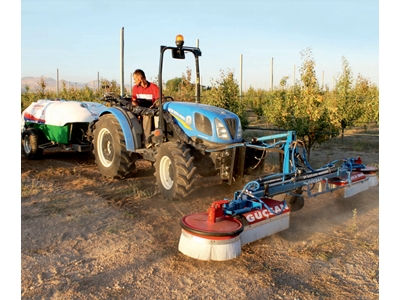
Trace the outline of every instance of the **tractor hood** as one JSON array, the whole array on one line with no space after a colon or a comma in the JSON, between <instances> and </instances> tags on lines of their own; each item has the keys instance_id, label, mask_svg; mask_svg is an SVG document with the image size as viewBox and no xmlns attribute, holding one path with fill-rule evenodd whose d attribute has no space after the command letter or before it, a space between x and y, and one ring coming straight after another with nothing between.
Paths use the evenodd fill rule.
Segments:
<instances>
[{"instance_id":1,"label":"tractor hood","mask_svg":"<svg viewBox=\"0 0 400 300\"><path fill-rule=\"evenodd\" d=\"M174 101L170 102L164 103L163 108L171 114L176 122L188 136L194 139L198 138L210 142L228 144L234 142L242 142L242 130L239 117L235 114L225 109L209 105L195 103Z\"/></svg>"}]
</instances>

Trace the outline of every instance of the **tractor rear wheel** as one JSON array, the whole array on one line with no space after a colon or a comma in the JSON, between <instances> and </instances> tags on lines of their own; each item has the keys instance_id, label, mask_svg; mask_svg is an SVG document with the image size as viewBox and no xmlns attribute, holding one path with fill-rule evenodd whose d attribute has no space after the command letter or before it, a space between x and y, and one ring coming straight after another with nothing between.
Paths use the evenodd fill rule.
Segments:
<instances>
[{"instance_id":1,"label":"tractor rear wheel","mask_svg":"<svg viewBox=\"0 0 400 300\"><path fill-rule=\"evenodd\" d=\"M157 182L157 184L163 197L171 200L174 199L182 199L192 193L194 188L195 171L196 169L193 164L194 157L190 155L190 149L186 147L186 145L179 142L169 142L161 144L156 155L155 170L156 170L155 175Z\"/></svg>"},{"instance_id":2,"label":"tractor rear wheel","mask_svg":"<svg viewBox=\"0 0 400 300\"><path fill-rule=\"evenodd\" d=\"M93 142L94 148L95 161L103 175L113 178L124 178L131 174L135 168L135 161L137 160L138 154L126 150L125 138L118 120L111 114L106 114L108 115L101 116L95 125Z\"/></svg>"},{"instance_id":3,"label":"tractor rear wheel","mask_svg":"<svg viewBox=\"0 0 400 300\"><path fill-rule=\"evenodd\" d=\"M26 158L31 159L38 159L42 156L43 152L43 149L39 148L39 141L40 139L38 130L32 128L25 131L24 132L22 136L22 151Z\"/></svg>"}]
</instances>

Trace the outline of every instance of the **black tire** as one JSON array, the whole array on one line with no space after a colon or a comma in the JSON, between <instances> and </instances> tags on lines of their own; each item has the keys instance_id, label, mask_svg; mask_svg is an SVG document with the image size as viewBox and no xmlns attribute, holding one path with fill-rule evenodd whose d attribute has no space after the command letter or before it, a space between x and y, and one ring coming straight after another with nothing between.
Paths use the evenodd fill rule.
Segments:
<instances>
[{"instance_id":1,"label":"black tire","mask_svg":"<svg viewBox=\"0 0 400 300\"><path fill-rule=\"evenodd\" d=\"M38 130L32 128L25 131L24 132L22 136L22 151L26 158L29 159L38 159L42 157L43 153L43 149L39 148L40 138L40 134Z\"/></svg>"},{"instance_id":2,"label":"black tire","mask_svg":"<svg viewBox=\"0 0 400 300\"><path fill-rule=\"evenodd\" d=\"M190 156L190 149L184 144L177 142L169 142L161 144L155 157L156 158L155 169L155 177L162 196L170 200L175 199L179 200L183 199L193 192L194 188L195 173L196 169L193 164L194 157Z\"/></svg>"},{"instance_id":3,"label":"black tire","mask_svg":"<svg viewBox=\"0 0 400 300\"><path fill-rule=\"evenodd\" d=\"M106 114L108 115L101 116L96 124L95 124L93 144L94 148L93 152L95 156L95 161L103 175L112 178L120 178L122 179L130 175L135 168L135 162L138 158L138 154L133 152L127 151L124 136L120 125L115 116L111 114Z\"/></svg>"},{"instance_id":4,"label":"black tire","mask_svg":"<svg viewBox=\"0 0 400 300\"><path fill-rule=\"evenodd\" d=\"M305 204L304 198L301 196L303 192L302 188L300 187L295 190L291 191L294 193L285 195L284 199L292 212L295 212L301 210L304 206L304 202Z\"/></svg>"}]
</instances>

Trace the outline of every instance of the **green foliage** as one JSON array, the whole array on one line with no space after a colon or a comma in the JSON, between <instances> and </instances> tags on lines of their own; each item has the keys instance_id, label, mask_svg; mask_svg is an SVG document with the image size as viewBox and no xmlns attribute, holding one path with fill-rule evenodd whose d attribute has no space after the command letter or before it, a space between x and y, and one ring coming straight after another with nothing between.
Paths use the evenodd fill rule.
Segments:
<instances>
[{"instance_id":1,"label":"green foliage","mask_svg":"<svg viewBox=\"0 0 400 300\"><path fill-rule=\"evenodd\" d=\"M68 87L66 81L61 81L61 86L58 97L56 91L46 90L47 85L43 77L37 84L34 92L27 86L25 87L25 91L21 93L21 112L29 106L32 102L36 102L40 99L55 99L76 100L90 102L100 102L100 99L106 91L105 89L99 91L95 91L87 86L80 88L73 86ZM109 90L116 91L118 94L120 90L115 81L109 82ZM102 82L107 84L107 81Z\"/></svg>"},{"instance_id":2,"label":"green foliage","mask_svg":"<svg viewBox=\"0 0 400 300\"><path fill-rule=\"evenodd\" d=\"M167 81L166 84L165 94L168 95L175 95L179 91L181 83L182 83L182 78L179 78L177 77Z\"/></svg>"},{"instance_id":3,"label":"green foliage","mask_svg":"<svg viewBox=\"0 0 400 300\"><path fill-rule=\"evenodd\" d=\"M191 69L187 68L186 73L183 73L181 78L177 77L167 81L165 85L166 87L163 92L164 96L170 96L177 100L187 102L195 102L195 84L191 83L192 77L192 73Z\"/></svg>"},{"instance_id":4,"label":"green foliage","mask_svg":"<svg viewBox=\"0 0 400 300\"><path fill-rule=\"evenodd\" d=\"M320 88L315 72L315 63L310 47L301 52L303 63L300 69L301 80L292 87L288 86L288 77L284 76L280 81L279 86L270 91L250 87L240 99L239 92L239 87L232 70L220 71L220 78L211 80L212 86L201 91L201 102L227 109L237 114L241 120L243 129L249 125L247 109L251 110L259 117L264 116L269 125L280 129L296 131L297 137L305 143L309 157L311 148L316 144L320 144L338 135L339 131L354 125L361 125L373 122L379 125L379 89L368 80L359 74L354 84L351 69L346 59L342 56L342 73L338 76L336 85L334 89ZM100 98L107 92L113 92L119 95L120 89L115 80L111 81L101 78L101 89L96 91L87 87L81 88L67 86L66 82L62 80L58 98L63 99L100 102ZM181 78L174 78L166 82L164 96L171 96L180 101L195 101L195 84L191 83L192 79L192 71L188 68ZM40 99L53 99L57 98L56 92L47 90L47 84L42 77L37 84L36 88L32 90L27 86L21 94L21 111L28 107L31 103Z\"/></svg>"},{"instance_id":5,"label":"green foliage","mask_svg":"<svg viewBox=\"0 0 400 300\"><path fill-rule=\"evenodd\" d=\"M346 127L353 126L356 121L361 117L363 111L362 108L362 104L364 100L362 96L357 96L354 89L352 89L353 77L351 69L348 62L345 57L342 57L342 73L337 80L335 88L333 91L333 99L336 108L335 115L336 121L341 125L342 136L344 135L344 131Z\"/></svg>"},{"instance_id":6,"label":"green foliage","mask_svg":"<svg viewBox=\"0 0 400 300\"><path fill-rule=\"evenodd\" d=\"M35 93L31 91L29 86L25 86L25 92L21 94L21 112L26 108L33 102L34 102L38 99L40 99L38 94Z\"/></svg>"},{"instance_id":7,"label":"green foliage","mask_svg":"<svg viewBox=\"0 0 400 300\"><path fill-rule=\"evenodd\" d=\"M362 113L360 117L355 121L356 125L370 123L368 122L373 122L379 125L379 91L377 87L371 83L369 79L364 78L360 73L357 78L356 83L354 89L354 96L357 102L360 104Z\"/></svg>"},{"instance_id":8,"label":"green foliage","mask_svg":"<svg viewBox=\"0 0 400 300\"><path fill-rule=\"evenodd\" d=\"M332 110L325 105L322 91L319 87L315 72L315 62L310 48L300 53L303 59L303 63L300 69L301 81L301 85L295 85L292 89L287 89L287 77L282 78L279 88L270 92L263 107L264 114L267 119L278 127L282 129L295 131L298 138L304 142L309 157L312 147L316 144L321 143L338 134L338 130L331 118L332 114Z\"/></svg>"},{"instance_id":9,"label":"green foliage","mask_svg":"<svg viewBox=\"0 0 400 300\"><path fill-rule=\"evenodd\" d=\"M239 86L237 82L234 77L234 74L232 70L228 69L227 71L220 70L220 79L211 79L211 89L202 93L202 103L211 105L226 109L238 115L241 121L242 127L245 128L248 126L248 121L246 111L246 107L245 102L240 100L239 93Z\"/></svg>"},{"instance_id":10,"label":"green foliage","mask_svg":"<svg viewBox=\"0 0 400 300\"><path fill-rule=\"evenodd\" d=\"M268 93L264 90L260 89L256 90L252 87L250 87L245 94L245 98L244 96L243 99L245 102L248 108L252 110L259 118L263 115L263 100L267 98Z\"/></svg>"},{"instance_id":11,"label":"green foliage","mask_svg":"<svg viewBox=\"0 0 400 300\"><path fill-rule=\"evenodd\" d=\"M45 81L44 77L42 76L39 81L38 81L34 91L31 90L29 86L25 86L25 92L21 93L21 112L31 104L31 103L36 101L40 99L50 99L55 97L55 93L54 92L46 91L47 84Z\"/></svg>"}]
</instances>

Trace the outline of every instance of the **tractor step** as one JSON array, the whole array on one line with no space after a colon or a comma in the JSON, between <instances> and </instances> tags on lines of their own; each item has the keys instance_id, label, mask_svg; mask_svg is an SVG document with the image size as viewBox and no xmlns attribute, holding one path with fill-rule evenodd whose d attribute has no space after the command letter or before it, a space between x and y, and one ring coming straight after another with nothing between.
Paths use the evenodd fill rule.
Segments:
<instances>
[{"instance_id":1,"label":"tractor step","mask_svg":"<svg viewBox=\"0 0 400 300\"><path fill-rule=\"evenodd\" d=\"M92 150L91 145L89 144L72 144L72 149L78 152L88 152Z\"/></svg>"}]
</instances>

